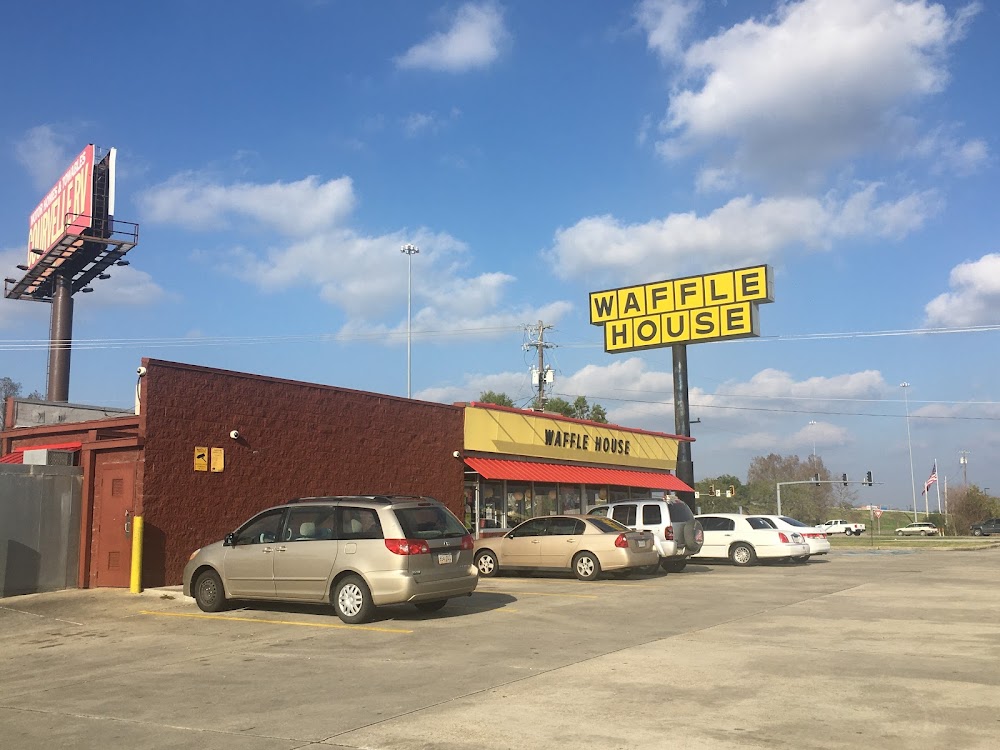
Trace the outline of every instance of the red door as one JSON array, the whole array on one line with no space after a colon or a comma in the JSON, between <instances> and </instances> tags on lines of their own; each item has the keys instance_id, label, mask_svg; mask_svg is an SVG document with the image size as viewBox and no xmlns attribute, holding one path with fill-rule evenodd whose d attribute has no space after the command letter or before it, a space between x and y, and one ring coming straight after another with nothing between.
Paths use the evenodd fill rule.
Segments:
<instances>
[{"instance_id":1,"label":"red door","mask_svg":"<svg viewBox=\"0 0 1000 750\"><path fill-rule=\"evenodd\" d=\"M105 464L101 469L95 495L94 524L94 540L91 564L91 585L95 587L128 587L130 583L132 532L134 509L134 496L136 463Z\"/></svg>"}]
</instances>

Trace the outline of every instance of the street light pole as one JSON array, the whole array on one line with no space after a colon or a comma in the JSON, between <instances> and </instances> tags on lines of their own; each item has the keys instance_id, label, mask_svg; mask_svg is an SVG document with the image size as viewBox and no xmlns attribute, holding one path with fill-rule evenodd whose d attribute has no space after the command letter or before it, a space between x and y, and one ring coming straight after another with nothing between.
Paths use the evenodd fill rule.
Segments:
<instances>
[{"instance_id":1,"label":"street light pole","mask_svg":"<svg viewBox=\"0 0 1000 750\"><path fill-rule=\"evenodd\" d=\"M813 441L813 453L812 453L814 460L816 456L816 442L815 429L811 429ZM814 420L810 420L808 424L810 428L814 428L818 423Z\"/></svg>"},{"instance_id":2,"label":"street light pole","mask_svg":"<svg viewBox=\"0 0 1000 750\"><path fill-rule=\"evenodd\" d=\"M904 402L906 413L906 424L910 466L911 482L911 488L914 516L914 522L917 522L917 507L915 491L915 482L913 465L912 446L910 431L907 389L912 386L907 382L902 382L899 386L903 389L904 397Z\"/></svg>"},{"instance_id":3,"label":"street light pole","mask_svg":"<svg viewBox=\"0 0 1000 750\"><path fill-rule=\"evenodd\" d=\"M401 247L401 252L407 255L408 261L408 282L407 305L407 397L411 398L411 305L412 271L412 255L419 253L418 248L412 244L406 244Z\"/></svg>"}]
</instances>

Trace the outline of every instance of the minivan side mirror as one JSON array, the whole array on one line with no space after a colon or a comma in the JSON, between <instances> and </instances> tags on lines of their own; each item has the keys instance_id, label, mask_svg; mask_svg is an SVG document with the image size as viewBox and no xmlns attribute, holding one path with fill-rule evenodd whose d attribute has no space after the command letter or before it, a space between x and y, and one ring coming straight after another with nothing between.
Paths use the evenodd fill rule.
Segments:
<instances>
[{"instance_id":1,"label":"minivan side mirror","mask_svg":"<svg viewBox=\"0 0 1000 750\"><path fill-rule=\"evenodd\" d=\"M227 534L224 540L224 546L235 546L236 534L235 532L231 532Z\"/></svg>"}]
</instances>

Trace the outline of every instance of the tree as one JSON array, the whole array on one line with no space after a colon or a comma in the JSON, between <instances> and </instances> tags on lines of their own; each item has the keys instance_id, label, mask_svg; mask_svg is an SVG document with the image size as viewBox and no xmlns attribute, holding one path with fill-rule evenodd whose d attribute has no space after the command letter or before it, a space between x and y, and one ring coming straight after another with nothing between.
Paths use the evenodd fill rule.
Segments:
<instances>
[{"instance_id":1,"label":"tree","mask_svg":"<svg viewBox=\"0 0 1000 750\"><path fill-rule=\"evenodd\" d=\"M765 457L755 457L751 462L748 473L749 496L772 510L776 508L776 486L778 482L801 481L810 480L817 476L825 482L817 486L810 484L791 485L782 487L782 513L808 523L822 522L836 504L831 484L825 483L832 477L819 456L809 456L805 462L798 456L784 456L770 454Z\"/></svg>"},{"instance_id":2,"label":"tree","mask_svg":"<svg viewBox=\"0 0 1000 750\"><path fill-rule=\"evenodd\" d=\"M545 411L558 413L568 417L587 420L602 423L608 423L605 409L599 404L590 405L585 396L578 396L572 404L564 399L557 397L545 399ZM533 408L537 408L537 397L533 404Z\"/></svg>"},{"instance_id":3,"label":"tree","mask_svg":"<svg viewBox=\"0 0 1000 750\"><path fill-rule=\"evenodd\" d=\"M961 487L956 491L949 491L949 506L951 521L955 526L950 530L958 534L969 534L971 524L993 517L1000 516L1000 500L988 495L975 484L971 484L966 487Z\"/></svg>"},{"instance_id":4,"label":"tree","mask_svg":"<svg viewBox=\"0 0 1000 750\"><path fill-rule=\"evenodd\" d=\"M9 377L5 376L0 379L0 430L5 429L6 407L6 402L8 398L17 398L21 396L22 384L13 380ZM37 391L32 391L26 398L38 399L42 398L41 394Z\"/></svg>"},{"instance_id":5,"label":"tree","mask_svg":"<svg viewBox=\"0 0 1000 750\"><path fill-rule=\"evenodd\" d=\"M498 393L491 390L481 392L479 399L479 402L484 403L489 403L502 406L510 407L514 407L514 402L507 394L502 392Z\"/></svg>"}]
</instances>

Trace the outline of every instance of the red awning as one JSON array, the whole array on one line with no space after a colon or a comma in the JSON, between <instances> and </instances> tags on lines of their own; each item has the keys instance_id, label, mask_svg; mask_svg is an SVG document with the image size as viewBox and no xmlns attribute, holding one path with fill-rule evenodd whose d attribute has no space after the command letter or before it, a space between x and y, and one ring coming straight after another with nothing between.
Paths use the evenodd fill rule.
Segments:
<instances>
[{"instance_id":1,"label":"red awning","mask_svg":"<svg viewBox=\"0 0 1000 750\"><path fill-rule=\"evenodd\" d=\"M619 468L587 467L547 463L468 457L464 462L486 479L498 479L560 483L628 486L677 491L694 492L691 488L672 474Z\"/></svg>"}]
</instances>

